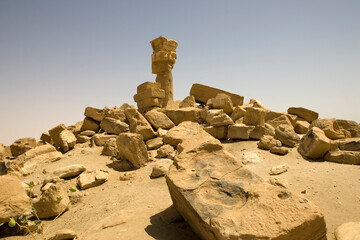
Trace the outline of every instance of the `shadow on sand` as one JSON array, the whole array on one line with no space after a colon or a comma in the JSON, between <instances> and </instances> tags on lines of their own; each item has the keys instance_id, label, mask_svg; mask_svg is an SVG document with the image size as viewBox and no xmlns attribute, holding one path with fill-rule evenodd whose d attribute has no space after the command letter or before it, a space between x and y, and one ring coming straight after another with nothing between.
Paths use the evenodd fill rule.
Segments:
<instances>
[{"instance_id":1,"label":"shadow on sand","mask_svg":"<svg viewBox=\"0 0 360 240\"><path fill-rule=\"evenodd\" d=\"M169 214L169 210L173 207L169 207L169 208L150 217L151 224L146 227L145 230L150 236L157 240L200 240L191 229L187 223L181 218L172 218Z\"/></svg>"}]
</instances>

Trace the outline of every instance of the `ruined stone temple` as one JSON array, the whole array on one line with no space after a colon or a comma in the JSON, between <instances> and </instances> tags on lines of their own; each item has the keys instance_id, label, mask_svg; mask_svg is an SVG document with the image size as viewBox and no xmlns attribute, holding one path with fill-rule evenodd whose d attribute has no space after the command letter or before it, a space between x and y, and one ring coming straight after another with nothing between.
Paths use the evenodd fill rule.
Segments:
<instances>
[{"instance_id":1,"label":"ruined stone temple","mask_svg":"<svg viewBox=\"0 0 360 240\"><path fill-rule=\"evenodd\" d=\"M291 107L285 112L276 112L265 107L259 100L252 99L246 104L243 96L197 83L193 84L187 97L181 101L174 101L172 71L176 58L177 41L161 37L151 40L152 52L152 73L157 75L155 81L140 84L134 97L137 107L124 103L119 107L101 109L90 107L85 108L83 120L71 126L60 124L43 133L39 141L33 138L21 138L9 146L0 145L0 239L2 225L12 218L26 213L30 203L19 177L28 176L43 184L38 201L34 206L41 219L59 216L66 219L66 215L79 213L69 208L70 214L58 215L62 213L51 197L61 196L65 203L70 201L64 188L69 180L76 177L76 184L80 191L102 185L106 188L106 182L114 181L114 173L120 174L120 181L135 180L138 168L152 169L149 179L141 179L141 184L147 180L152 187L160 184L161 180L152 185L153 178L165 177L162 183L167 185L176 216L184 219L196 235L203 240L266 240L326 240L327 224L322 210L301 193L289 188L286 182L275 176L294 169L288 168L287 163L271 168L268 180L260 177L248 164L262 164L256 153L246 150L242 156L236 157L226 150L222 141L257 141L258 148L280 156L290 153L290 157L298 156L296 161L319 160L345 164L360 165L360 126L356 121L333 119L322 119L317 112L301 107ZM360 234L360 222L343 225L336 232L337 236L349 233ZM100 162L96 165L103 169L92 170L87 157L100 158L100 151L94 152L101 147L101 157L112 163ZM101 233L101 229L94 232L77 232L86 236L83 239L109 239L91 237ZM110 204L105 211L115 211L126 206ZM84 203L93 206L93 197L84 198ZM83 229L87 222L80 222L76 229ZM73 153L77 153L70 165L66 165ZM51 164L57 167L55 171L46 171ZM137 218L145 218L140 214L134 214ZM86 226L91 230L98 227ZM115 170L109 171L110 164ZM338 240L351 239L337 237ZM249 152L252 157L245 157ZM7 187L10 182L14 187Z\"/></svg>"}]
</instances>

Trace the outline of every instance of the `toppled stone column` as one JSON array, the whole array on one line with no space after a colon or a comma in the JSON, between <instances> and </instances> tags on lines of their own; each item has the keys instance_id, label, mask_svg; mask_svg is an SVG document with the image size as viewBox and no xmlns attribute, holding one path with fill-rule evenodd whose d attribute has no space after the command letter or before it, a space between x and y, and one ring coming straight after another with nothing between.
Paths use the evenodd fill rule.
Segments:
<instances>
[{"instance_id":1,"label":"toppled stone column","mask_svg":"<svg viewBox=\"0 0 360 240\"><path fill-rule=\"evenodd\" d=\"M157 74L156 81L161 84L161 88L165 91L165 97L162 103L162 107L166 107L166 106L169 101L173 101L173 83L172 70L174 66L176 58L176 49L178 44L175 40L169 39L162 36L155 39L150 42L153 49L152 60L152 73Z\"/></svg>"}]
</instances>

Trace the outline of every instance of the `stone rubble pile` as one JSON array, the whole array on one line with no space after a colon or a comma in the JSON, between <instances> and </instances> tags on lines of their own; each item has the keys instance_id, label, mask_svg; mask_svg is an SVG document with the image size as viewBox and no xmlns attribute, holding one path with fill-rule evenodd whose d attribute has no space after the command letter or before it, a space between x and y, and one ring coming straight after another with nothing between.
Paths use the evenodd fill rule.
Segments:
<instances>
[{"instance_id":1,"label":"stone rubble pile","mask_svg":"<svg viewBox=\"0 0 360 240\"><path fill-rule=\"evenodd\" d=\"M33 138L21 138L9 146L0 145L0 176L1 198L15 197L10 201L4 200L6 209L0 211L0 224L8 221L9 217L24 214L28 208L25 192L17 178L9 175L21 176L31 174L30 162L43 161L57 161L66 153L70 152L78 145L98 146L103 148L102 154L111 158L118 170L125 171L137 169L146 166L149 161L157 161L151 173L151 178L165 176L175 207L198 235L203 239L293 239L316 240L325 239L326 229L323 215L317 206L292 191L265 183L253 173L239 160L224 151L220 141L227 140L237 141L256 140L259 148L278 155L284 155L296 148L305 159L317 159L340 163L360 165L360 125L354 121L331 119L321 119L315 111L300 107L290 107L286 113L276 112L266 108L260 101L253 99L244 104L244 97L236 94L199 84L194 84L190 91L190 95L178 103L173 100L172 70L176 59L177 41L160 37L150 42L153 49L152 60L152 73L157 74L156 82L146 82L139 85L134 99L137 103L137 108L126 103L118 107L98 109L90 106L85 109L83 121L71 126L60 124L42 134L39 142ZM55 196L62 196L65 206L69 200L67 193L62 187L62 182L76 177L78 189L82 190L104 184L110 175L104 170L89 171L86 166L74 164L58 169L52 173L53 178L44 180L41 195L33 202L41 218L55 217L64 206L54 206L52 201ZM272 170L271 174L279 174L287 170L286 165ZM15 188L9 189L1 182L13 181ZM136 174L123 175L122 180L132 179ZM276 177L273 182L279 182Z\"/></svg>"}]
</instances>

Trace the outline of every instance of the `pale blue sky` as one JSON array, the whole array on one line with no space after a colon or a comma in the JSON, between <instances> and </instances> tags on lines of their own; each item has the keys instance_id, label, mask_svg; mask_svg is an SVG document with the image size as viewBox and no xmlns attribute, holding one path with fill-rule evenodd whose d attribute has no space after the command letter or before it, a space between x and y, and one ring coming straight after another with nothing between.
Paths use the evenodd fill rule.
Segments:
<instances>
[{"instance_id":1,"label":"pale blue sky","mask_svg":"<svg viewBox=\"0 0 360 240\"><path fill-rule=\"evenodd\" d=\"M192 83L200 83L230 91L245 96L246 103L251 98L258 98L267 108L284 112L291 106L302 106L319 112L320 117L348 119L360 122L360 1L338 0L304 0L298 1L288 0L164 1L154 0L110 1L70 0L60 1L0 0L0 99L1 103L0 120L0 143L8 144L21 137L40 137L41 133L60 123L70 125L83 119L83 113L86 105L100 108L118 106L126 102L132 104L137 85L147 81L155 81L155 75L151 74L151 47L149 42L160 35L177 40L179 44L177 51L178 58L173 71L175 100L180 100L188 96Z\"/></svg>"}]
</instances>

